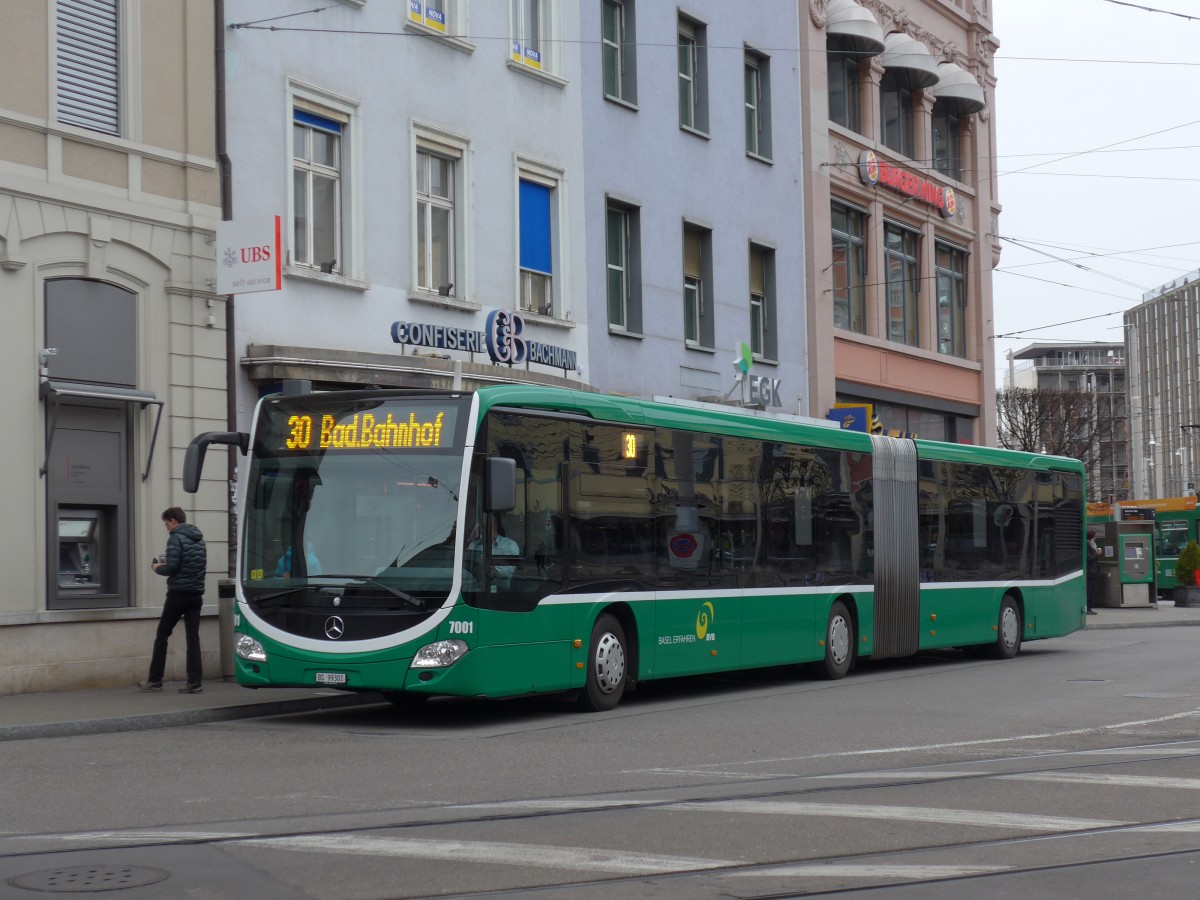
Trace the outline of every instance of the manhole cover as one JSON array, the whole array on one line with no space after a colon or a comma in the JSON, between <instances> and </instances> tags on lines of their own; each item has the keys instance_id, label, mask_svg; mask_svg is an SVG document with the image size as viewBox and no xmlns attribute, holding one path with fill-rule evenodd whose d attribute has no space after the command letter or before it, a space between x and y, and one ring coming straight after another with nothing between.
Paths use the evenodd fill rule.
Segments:
<instances>
[{"instance_id":1,"label":"manhole cover","mask_svg":"<svg viewBox=\"0 0 1200 900\"><path fill-rule=\"evenodd\" d=\"M8 880L14 886L29 890L47 892L99 892L137 887L151 884L167 879L170 873L160 869L144 866L79 865L75 866L41 870L14 877Z\"/></svg>"}]
</instances>

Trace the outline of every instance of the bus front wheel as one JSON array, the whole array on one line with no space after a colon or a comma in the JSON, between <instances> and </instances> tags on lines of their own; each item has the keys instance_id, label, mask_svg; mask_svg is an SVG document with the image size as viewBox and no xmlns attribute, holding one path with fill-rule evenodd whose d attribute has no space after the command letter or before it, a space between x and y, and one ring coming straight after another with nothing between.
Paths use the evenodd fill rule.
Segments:
<instances>
[{"instance_id":1,"label":"bus front wheel","mask_svg":"<svg viewBox=\"0 0 1200 900\"><path fill-rule=\"evenodd\" d=\"M580 707L592 711L604 711L613 709L619 702L625 689L627 679L625 641L623 629L616 617L606 613L598 618L592 630L586 665L586 679L584 688L579 697Z\"/></svg>"},{"instance_id":2,"label":"bus front wheel","mask_svg":"<svg viewBox=\"0 0 1200 900\"><path fill-rule=\"evenodd\" d=\"M994 657L998 659L1011 659L1017 655L1021 647L1023 622L1020 610L1015 600L1010 596L1005 596L1002 601L998 616L997 637L991 649Z\"/></svg>"},{"instance_id":3,"label":"bus front wheel","mask_svg":"<svg viewBox=\"0 0 1200 900\"><path fill-rule=\"evenodd\" d=\"M839 600L832 605L828 619L825 637L825 653L821 671L825 677L832 680L844 677L850 670L854 661L855 645L855 637L853 621L844 602Z\"/></svg>"}]
</instances>

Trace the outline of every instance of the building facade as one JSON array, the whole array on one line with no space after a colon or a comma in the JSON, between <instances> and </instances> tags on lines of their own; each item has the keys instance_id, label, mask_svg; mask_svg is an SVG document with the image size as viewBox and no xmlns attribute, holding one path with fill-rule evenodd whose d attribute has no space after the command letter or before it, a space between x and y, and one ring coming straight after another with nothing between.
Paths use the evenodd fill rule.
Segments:
<instances>
[{"instance_id":1,"label":"building facade","mask_svg":"<svg viewBox=\"0 0 1200 900\"><path fill-rule=\"evenodd\" d=\"M1126 346L1121 343L1062 343L1040 342L1007 354L1008 367L1004 379L1004 388L1086 392L1094 395L1091 405L1098 441L1096 454L1087 474L1087 499L1094 502L1111 502L1140 496L1131 463L1129 386L1126 370Z\"/></svg>"},{"instance_id":2,"label":"building facade","mask_svg":"<svg viewBox=\"0 0 1200 900\"><path fill-rule=\"evenodd\" d=\"M224 148L230 162L234 220L280 216L283 232L281 289L239 295L236 304L236 426L248 429L257 399L287 379L309 379L319 388L372 385L419 388L467 388L498 381L531 381L582 386L586 369L584 194L577 5L559 0L488 3L448 0L399 4L345 0L319 12L297 0L226 0ZM517 314L495 326L515 329L530 350L522 359L495 359L488 353L484 332L495 325L496 310ZM208 464L205 479L224 479L220 465Z\"/></svg>"},{"instance_id":3,"label":"building facade","mask_svg":"<svg viewBox=\"0 0 1200 900\"><path fill-rule=\"evenodd\" d=\"M1194 271L1143 295L1143 302L1124 314L1124 325L1128 359L1131 430L1130 449L1136 498L1176 497L1195 493L1200 455L1200 315L1200 271Z\"/></svg>"},{"instance_id":4,"label":"building facade","mask_svg":"<svg viewBox=\"0 0 1200 900\"><path fill-rule=\"evenodd\" d=\"M591 384L612 392L751 404L785 413L807 413L807 326L802 205L803 155L799 116L800 82L788 36L796 32L798 7L795 0L764 0L735 9L717 0L695 0L678 6L638 0L599 0L581 5L581 80L583 109L587 318ZM742 346L748 348L746 376L737 382Z\"/></svg>"},{"instance_id":5,"label":"building facade","mask_svg":"<svg viewBox=\"0 0 1200 900\"><path fill-rule=\"evenodd\" d=\"M7 476L18 505L3 546L13 586L0 600L0 693L127 682L143 675L163 589L144 563L162 549L161 509L180 503L210 539L208 629L215 632L216 581L229 571L239 459L223 450L211 452L199 495L179 492L182 451L197 432L249 428L258 398L297 378L326 389L360 386L455 389L512 381L736 403L824 418L837 403L868 403L887 429L940 439L993 443L990 272L998 254L991 104L994 49L988 0L766 0L733 8L713 0L666 6L641 0L408 0L336 0L319 8L297 0L53 0L13 5L0 44L0 286L9 302L6 363L27 438ZM222 294L215 288L239 255L221 221L279 223L271 290ZM207 669L216 668L217 640L205 633Z\"/></svg>"},{"instance_id":6,"label":"building facade","mask_svg":"<svg viewBox=\"0 0 1200 900\"><path fill-rule=\"evenodd\" d=\"M0 562L5 578L0 597L0 694L130 683L145 674L165 585L147 566L165 547L161 510L180 504L209 538L210 569L226 568L227 495L221 485L192 497L178 490L182 451L195 432L223 427L225 419L225 320L222 300L212 292L214 228L220 214L214 127L213 2L157 3L140 0L53 0L9 5L0 35L0 295L5 303L0 358L12 394L5 407L22 440L9 444L0 492L6 499ZM207 640L209 669L216 666L216 640Z\"/></svg>"},{"instance_id":7,"label":"building facade","mask_svg":"<svg viewBox=\"0 0 1200 900\"><path fill-rule=\"evenodd\" d=\"M810 0L801 4L799 61L801 68L807 271L809 368L812 380L810 412L823 417L837 403L870 404L885 430L941 440L995 444L991 272L999 258L995 149L993 37L990 0Z\"/></svg>"}]
</instances>

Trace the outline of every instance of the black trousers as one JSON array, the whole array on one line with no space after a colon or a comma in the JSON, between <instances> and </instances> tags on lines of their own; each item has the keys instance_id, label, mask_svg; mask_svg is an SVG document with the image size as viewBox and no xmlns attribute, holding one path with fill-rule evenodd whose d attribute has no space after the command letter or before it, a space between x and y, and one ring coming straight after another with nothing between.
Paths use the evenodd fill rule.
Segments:
<instances>
[{"instance_id":1,"label":"black trousers","mask_svg":"<svg viewBox=\"0 0 1200 900\"><path fill-rule=\"evenodd\" d=\"M1095 594L1096 582L1098 579L1098 575L1090 574L1086 574L1086 604L1088 609L1094 608L1095 600Z\"/></svg>"},{"instance_id":2,"label":"black trousers","mask_svg":"<svg viewBox=\"0 0 1200 900\"><path fill-rule=\"evenodd\" d=\"M188 683L202 683L202 665L199 629L203 599L202 592L169 589L158 625L148 675L149 682L155 683L163 681L169 639L180 618L184 620L186 647L186 671Z\"/></svg>"}]
</instances>

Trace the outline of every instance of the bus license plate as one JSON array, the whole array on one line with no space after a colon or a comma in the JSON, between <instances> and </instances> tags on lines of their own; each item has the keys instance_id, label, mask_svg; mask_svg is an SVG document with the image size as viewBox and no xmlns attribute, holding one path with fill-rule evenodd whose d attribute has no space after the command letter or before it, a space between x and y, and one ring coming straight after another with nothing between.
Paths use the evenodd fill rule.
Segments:
<instances>
[{"instance_id":1,"label":"bus license plate","mask_svg":"<svg viewBox=\"0 0 1200 900\"><path fill-rule=\"evenodd\" d=\"M319 673L316 673L316 682L319 684L345 684L347 679L346 673Z\"/></svg>"}]
</instances>

